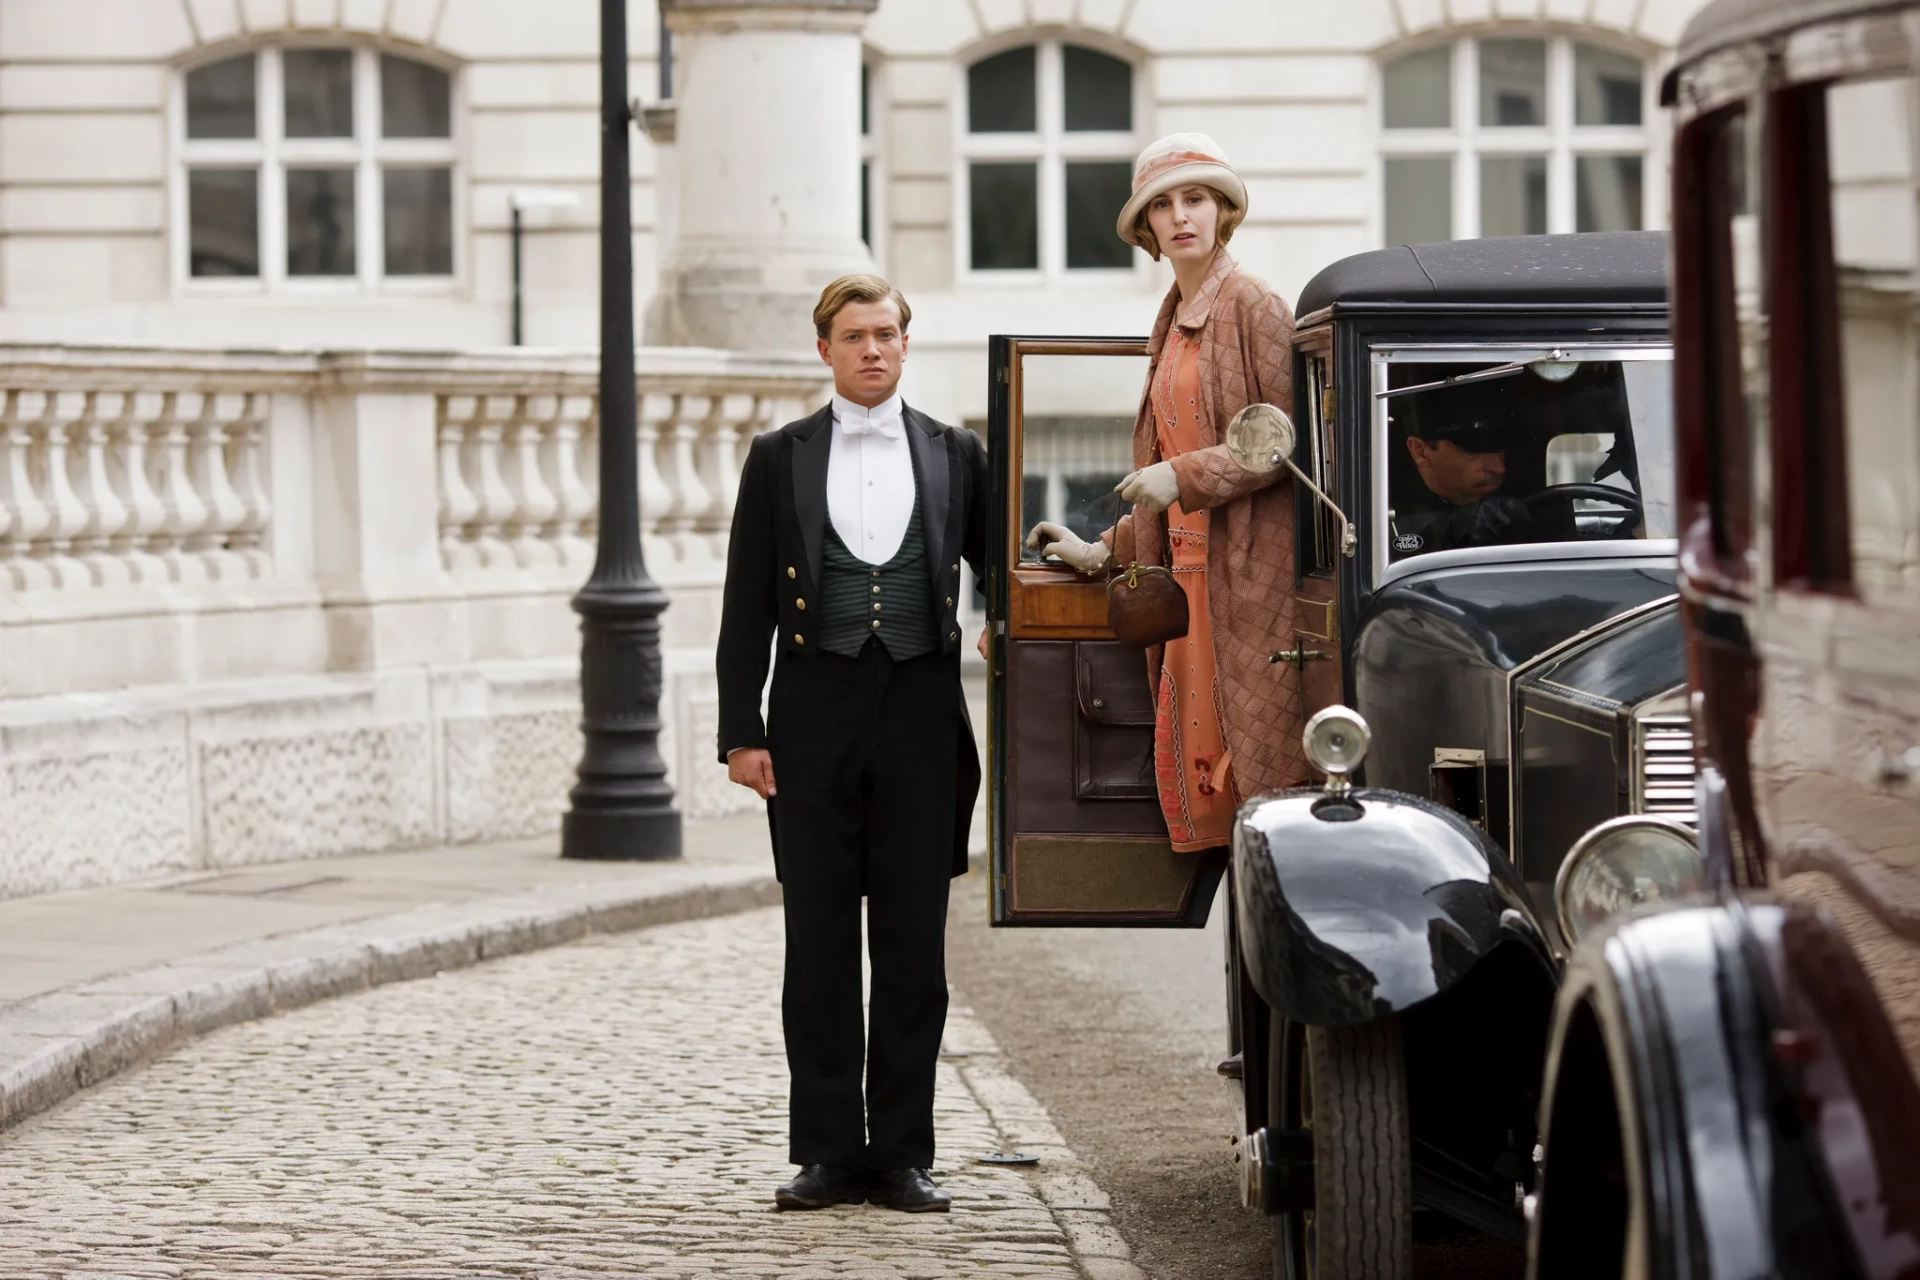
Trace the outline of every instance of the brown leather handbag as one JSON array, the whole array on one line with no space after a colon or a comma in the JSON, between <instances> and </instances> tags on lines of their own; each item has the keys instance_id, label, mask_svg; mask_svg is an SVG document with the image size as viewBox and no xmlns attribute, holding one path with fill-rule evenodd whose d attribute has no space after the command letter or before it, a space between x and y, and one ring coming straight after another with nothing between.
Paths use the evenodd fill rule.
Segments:
<instances>
[{"instance_id":1,"label":"brown leather handbag","mask_svg":"<svg viewBox=\"0 0 1920 1280\"><path fill-rule=\"evenodd\" d=\"M1140 564L1136 561L1113 571L1107 581L1109 626L1119 643L1142 650L1187 635L1189 628L1189 601L1170 568ZM1118 525L1119 503L1116 497L1115 529Z\"/></svg>"}]
</instances>

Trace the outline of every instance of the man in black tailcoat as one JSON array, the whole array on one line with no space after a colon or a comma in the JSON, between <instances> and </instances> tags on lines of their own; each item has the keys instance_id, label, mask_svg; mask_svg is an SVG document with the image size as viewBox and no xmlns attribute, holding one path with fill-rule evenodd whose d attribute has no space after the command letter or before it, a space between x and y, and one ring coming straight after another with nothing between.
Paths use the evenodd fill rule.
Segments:
<instances>
[{"instance_id":1,"label":"man in black tailcoat","mask_svg":"<svg viewBox=\"0 0 1920 1280\"><path fill-rule=\"evenodd\" d=\"M949 878L967 871L967 833L981 774L959 677L961 560L982 574L986 547L987 466L984 446L971 431L948 427L902 404L898 391L911 313L902 294L878 276L855 274L829 284L814 312L819 352L834 374L832 403L753 442L743 469L732 529L718 649L719 751L732 779L767 799L786 922L783 1019L790 1074L790 1158L802 1171L775 1192L780 1209L801 1209L864 1201L910 1211L945 1211L951 1198L932 1182L934 1073L948 1003L943 950ZM861 897L865 896L872 976L870 1028L862 1028ZM764 723L760 712L771 644L777 653Z\"/></svg>"}]
</instances>

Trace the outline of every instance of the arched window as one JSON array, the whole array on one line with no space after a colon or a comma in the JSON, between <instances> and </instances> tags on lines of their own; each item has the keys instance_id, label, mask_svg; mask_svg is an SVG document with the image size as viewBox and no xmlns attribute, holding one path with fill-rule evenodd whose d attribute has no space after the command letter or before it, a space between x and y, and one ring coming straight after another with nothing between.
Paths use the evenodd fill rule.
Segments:
<instances>
[{"instance_id":1,"label":"arched window","mask_svg":"<svg viewBox=\"0 0 1920 1280\"><path fill-rule=\"evenodd\" d=\"M453 105L450 74L423 61L370 49L301 47L263 49L226 58L185 72L175 122L180 275L191 282L246 281L272 288L327 281L372 286L386 280L449 278L455 274Z\"/></svg>"},{"instance_id":2,"label":"arched window","mask_svg":"<svg viewBox=\"0 0 1920 1280\"><path fill-rule=\"evenodd\" d=\"M967 68L964 147L964 263L971 271L1056 276L1069 272L1127 270L1134 266L1133 250L1115 236L1113 223L1130 192L1132 159L1138 149L1135 77L1131 64L1086 46L1050 40L988 56Z\"/></svg>"},{"instance_id":3,"label":"arched window","mask_svg":"<svg viewBox=\"0 0 1920 1280\"><path fill-rule=\"evenodd\" d=\"M1660 207L1649 164L1652 79L1639 59L1612 49L1564 37L1500 35L1464 39L1397 57L1383 65L1381 78L1382 200L1384 243L1395 244L1495 235L1637 229L1657 224Z\"/></svg>"}]
</instances>

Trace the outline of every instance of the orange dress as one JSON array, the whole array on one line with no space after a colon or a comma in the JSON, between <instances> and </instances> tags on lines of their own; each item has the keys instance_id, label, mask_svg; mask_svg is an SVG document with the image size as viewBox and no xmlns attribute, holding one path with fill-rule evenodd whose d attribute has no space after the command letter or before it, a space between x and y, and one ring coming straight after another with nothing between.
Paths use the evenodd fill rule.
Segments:
<instances>
[{"instance_id":1,"label":"orange dress","mask_svg":"<svg viewBox=\"0 0 1920 1280\"><path fill-rule=\"evenodd\" d=\"M1156 706L1154 761L1158 793L1174 850L1187 853L1228 843L1235 809L1230 753L1224 745L1207 590L1208 511L1186 512L1177 503L1166 511L1170 566L1188 599L1188 635L1166 643ZM1168 459L1203 446L1199 401L1199 343L1173 327L1152 390L1160 458Z\"/></svg>"}]
</instances>

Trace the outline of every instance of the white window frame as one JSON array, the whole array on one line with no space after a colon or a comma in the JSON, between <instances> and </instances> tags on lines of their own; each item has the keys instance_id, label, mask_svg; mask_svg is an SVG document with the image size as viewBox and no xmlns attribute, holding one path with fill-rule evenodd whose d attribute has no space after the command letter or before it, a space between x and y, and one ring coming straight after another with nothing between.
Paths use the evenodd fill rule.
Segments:
<instances>
[{"instance_id":1,"label":"white window frame","mask_svg":"<svg viewBox=\"0 0 1920 1280\"><path fill-rule=\"evenodd\" d=\"M1067 268L1065 164L1080 160L1133 162L1143 145L1148 101L1145 91L1146 69L1141 62L1096 39L1071 34L1002 42L963 60L959 66L954 119L957 171L953 185L953 224L956 281L969 286L1019 285L1028 287L1129 282L1148 276L1152 264L1145 254L1135 251L1131 265L1123 268ZM1031 161L1038 164L1038 211L1039 265L1037 269L975 269L971 263L970 166L977 161ZM1065 130L1063 47L1068 44L1082 45L1126 63L1131 68L1132 132ZM987 58L1028 46L1036 48L1036 133L970 133L970 67Z\"/></svg>"},{"instance_id":2,"label":"white window frame","mask_svg":"<svg viewBox=\"0 0 1920 1280\"><path fill-rule=\"evenodd\" d=\"M866 77L867 127L860 136L861 162L868 175L868 188L864 213L869 223L871 238L867 246L875 263L884 266L887 260L888 228L883 138L889 132L886 128L886 85L883 60L869 54L863 58L863 72Z\"/></svg>"},{"instance_id":3,"label":"white window frame","mask_svg":"<svg viewBox=\"0 0 1920 1280\"><path fill-rule=\"evenodd\" d=\"M390 50L366 43L332 40L281 43L229 50L178 69L172 79L168 115L173 148L169 198L173 235L171 257L176 293L191 296L354 296L372 294L440 296L460 292L465 279L467 228L465 212L461 121L464 115L461 77L449 66L409 50ZM220 167L256 169L261 272L255 277L196 277L191 274L191 229L188 195L188 170ZM351 168L355 171L355 275L339 277L290 276L287 270L286 169L315 166ZM386 276L385 271L383 168L389 166L446 167L450 172L452 272L441 276ZM347 50L353 57L353 137L341 139L286 138L281 54L298 49ZM449 75L449 137L442 139L383 139L378 59L383 52L429 64ZM231 57L253 55L256 75L256 136L249 139L189 139L187 135L187 76L202 67Z\"/></svg>"},{"instance_id":4,"label":"white window frame","mask_svg":"<svg viewBox=\"0 0 1920 1280\"><path fill-rule=\"evenodd\" d=\"M1571 233L1577 229L1576 158L1586 156L1638 155L1642 161L1642 229L1664 229L1666 222L1664 152L1657 123L1663 118L1656 91L1661 69L1648 55L1590 35L1547 32L1536 29L1499 29L1451 39L1451 129L1388 128L1384 122L1384 83L1387 64L1423 48L1402 47L1379 59L1374 70L1373 118L1378 138L1373 237L1375 244L1385 244L1385 160L1443 156L1452 159L1451 239L1481 236L1479 161L1482 156L1544 155L1547 160L1547 234ZM1479 41L1483 39L1543 39L1547 45L1546 124L1540 127L1482 127L1479 123ZM1642 123L1638 126L1575 126L1575 46L1581 43L1635 59L1642 67Z\"/></svg>"}]
</instances>

